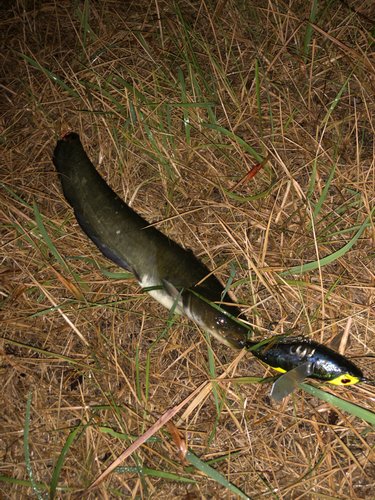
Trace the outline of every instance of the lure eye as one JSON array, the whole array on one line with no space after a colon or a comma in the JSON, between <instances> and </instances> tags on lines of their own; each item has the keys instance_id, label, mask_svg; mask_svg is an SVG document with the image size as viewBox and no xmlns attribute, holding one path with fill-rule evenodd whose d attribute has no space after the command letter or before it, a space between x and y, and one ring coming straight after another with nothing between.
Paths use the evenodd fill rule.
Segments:
<instances>
[{"instance_id":1,"label":"lure eye","mask_svg":"<svg viewBox=\"0 0 375 500\"><path fill-rule=\"evenodd\" d=\"M227 324L227 321L225 317L221 317L217 318L217 321L216 321L219 326L223 326Z\"/></svg>"},{"instance_id":2,"label":"lure eye","mask_svg":"<svg viewBox=\"0 0 375 500\"><path fill-rule=\"evenodd\" d=\"M350 379L344 378L340 380L341 384L345 385L350 383L351 381Z\"/></svg>"}]
</instances>

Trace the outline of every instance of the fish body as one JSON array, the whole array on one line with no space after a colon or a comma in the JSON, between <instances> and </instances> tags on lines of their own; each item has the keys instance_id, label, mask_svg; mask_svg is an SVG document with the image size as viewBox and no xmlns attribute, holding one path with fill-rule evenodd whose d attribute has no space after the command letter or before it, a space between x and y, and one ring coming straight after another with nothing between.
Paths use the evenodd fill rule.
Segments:
<instances>
[{"instance_id":1,"label":"fish body","mask_svg":"<svg viewBox=\"0 0 375 500\"><path fill-rule=\"evenodd\" d=\"M354 384L364 379L361 371L349 360L325 346L312 341L293 338L279 338L261 346L248 339L249 329L230 318L241 313L236 306L221 305L220 310L211 304L222 300L223 286L195 256L168 238L135 212L107 185L87 156L77 134L69 132L58 143L54 153L53 162L59 174L65 198L73 208L78 222L83 230L105 256L121 267L133 273L140 284L154 298L169 310L175 305L175 312L185 315L224 344L238 349L247 348L258 358L269 366L281 372L291 371L304 364L308 366L306 376L340 385Z\"/></svg>"},{"instance_id":2,"label":"fish body","mask_svg":"<svg viewBox=\"0 0 375 500\"><path fill-rule=\"evenodd\" d=\"M53 162L59 174L65 198L73 208L76 219L83 230L105 256L121 267L133 273L143 289L154 288L147 292L165 307L171 309L177 300L175 312L186 315L211 334L217 339L230 347L243 348L249 330L231 319L228 313L236 317L241 311L235 306L222 305L219 311L208 302L221 302L223 287L214 275L189 251L185 250L154 227L148 227L149 223L128 206L106 183L87 156L77 134L69 133L59 141L54 152ZM226 297L226 303L231 300Z\"/></svg>"},{"instance_id":3,"label":"fish body","mask_svg":"<svg viewBox=\"0 0 375 500\"><path fill-rule=\"evenodd\" d=\"M361 370L351 361L337 352L324 345L318 343L309 339L300 339L299 338L274 338L269 343L259 346L255 342L247 341L246 348L251 350L252 354L269 366L282 373L288 372L304 364L309 364L309 368L305 375L311 378L320 380L337 385L349 385L357 383L364 380Z\"/></svg>"}]
</instances>

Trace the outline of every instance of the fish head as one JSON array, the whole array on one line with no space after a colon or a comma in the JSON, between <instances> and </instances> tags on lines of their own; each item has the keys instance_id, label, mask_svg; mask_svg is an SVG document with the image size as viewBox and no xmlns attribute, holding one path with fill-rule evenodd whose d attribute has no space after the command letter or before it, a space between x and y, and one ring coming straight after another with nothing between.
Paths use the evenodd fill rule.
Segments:
<instances>
[{"instance_id":1,"label":"fish head","mask_svg":"<svg viewBox=\"0 0 375 500\"><path fill-rule=\"evenodd\" d=\"M356 367L354 368L356 369L347 370L343 370L343 372L336 377L330 380L328 380L328 383L335 385L351 385L356 384L360 382L367 382L367 380L363 375L360 369Z\"/></svg>"},{"instance_id":2,"label":"fish head","mask_svg":"<svg viewBox=\"0 0 375 500\"><path fill-rule=\"evenodd\" d=\"M311 360L315 362L315 367L314 372L315 376L312 378L320 378L331 384L340 386L345 385L351 385L366 381L360 368L349 359L325 345L318 345L314 343L313 348L313 356Z\"/></svg>"}]
</instances>

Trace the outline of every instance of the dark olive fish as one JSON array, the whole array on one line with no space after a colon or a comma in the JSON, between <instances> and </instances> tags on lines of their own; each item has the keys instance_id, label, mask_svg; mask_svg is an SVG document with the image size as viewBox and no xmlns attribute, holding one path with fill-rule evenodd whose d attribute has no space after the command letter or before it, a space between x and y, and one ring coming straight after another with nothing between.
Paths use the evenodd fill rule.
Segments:
<instances>
[{"instance_id":1,"label":"dark olive fish","mask_svg":"<svg viewBox=\"0 0 375 500\"><path fill-rule=\"evenodd\" d=\"M240 315L240 310L234 305L221 305L220 310L211 304L222 300L223 286L191 252L185 250L153 227L146 227L150 224L137 214L117 196L98 173L85 152L77 134L69 132L58 143L54 153L53 162L59 174L65 198L73 208L76 218L83 230L105 256L121 267L133 273L140 284L154 298L169 310L176 304L175 311L190 318L224 344L239 349L246 347L258 358L269 366L281 372L289 372L299 367L298 380L304 375L338 385L349 385L364 380L362 373L352 362L326 346L308 340L280 338L261 346L247 339L250 330L229 317ZM301 365L307 365L305 372L301 369ZM227 297L225 302L232 302Z\"/></svg>"},{"instance_id":2,"label":"dark olive fish","mask_svg":"<svg viewBox=\"0 0 375 500\"><path fill-rule=\"evenodd\" d=\"M184 249L153 227L147 227L149 223L133 211L106 183L97 171L85 152L77 134L69 132L58 142L54 153L53 162L59 174L65 198L73 208L77 221L83 230L105 256L121 267L133 273L140 284L144 289L153 288L148 293L165 307L171 309L177 300L176 312L187 316L220 341L229 346L239 349L243 347L249 330L229 317L228 313L237 317L241 311L235 306L222 305L219 311L208 302L218 302L222 300L223 286L191 252ZM232 302L226 297L225 302Z\"/></svg>"}]
</instances>

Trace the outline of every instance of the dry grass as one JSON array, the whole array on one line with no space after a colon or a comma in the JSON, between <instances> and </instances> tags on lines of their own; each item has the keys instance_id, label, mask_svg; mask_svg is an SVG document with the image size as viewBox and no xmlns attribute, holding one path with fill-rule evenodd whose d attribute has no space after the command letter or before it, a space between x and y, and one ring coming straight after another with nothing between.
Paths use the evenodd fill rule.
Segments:
<instances>
[{"instance_id":1,"label":"dry grass","mask_svg":"<svg viewBox=\"0 0 375 500\"><path fill-rule=\"evenodd\" d=\"M204 335L185 319L168 320L168 313L143 292L133 278L107 275L120 270L106 260L80 230L63 195L50 158L61 131L78 131L89 155L109 184L149 222L168 220L157 227L201 258L226 283L234 263L236 272L231 292L247 309L246 317L262 336L267 336L269 323L277 321L277 334L295 328L298 333L326 342L344 329L349 317L353 319L347 356L371 356L374 349L374 228L372 220L375 193L374 152L375 56L370 7L359 15L339 2L317 4L313 31L305 21L315 4L310 2L221 2L186 1L124 2L112 1L61 4L19 1L1 6L1 183L1 348L0 499L37 498L30 484L29 467L36 482L48 485L59 479L55 498L73 499L89 485L166 411L184 402L203 382L216 378L270 375L252 356L212 342L212 352ZM371 499L375 497L374 432L366 421L299 390L279 404L269 398L269 386L220 381L204 388L173 419L193 454L211 465L250 498L305 499ZM235 494L186 462L182 465L169 428L165 427L139 448L87 498L238 498ZM328 392L373 411L374 391L370 385L323 388ZM254 164L270 153L272 158L254 179L229 192ZM324 266L307 271L286 271L331 255ZM356 360L370 379L374 378L374 361L369 357ZM28 457L24 450L25 424L29 419ZM67 452L59 469L58 460L63 450ZM27 410L28 393L31 397L30 419ZM40 485L40 499L47 494Z\"/></svg>"}]
</instances>

